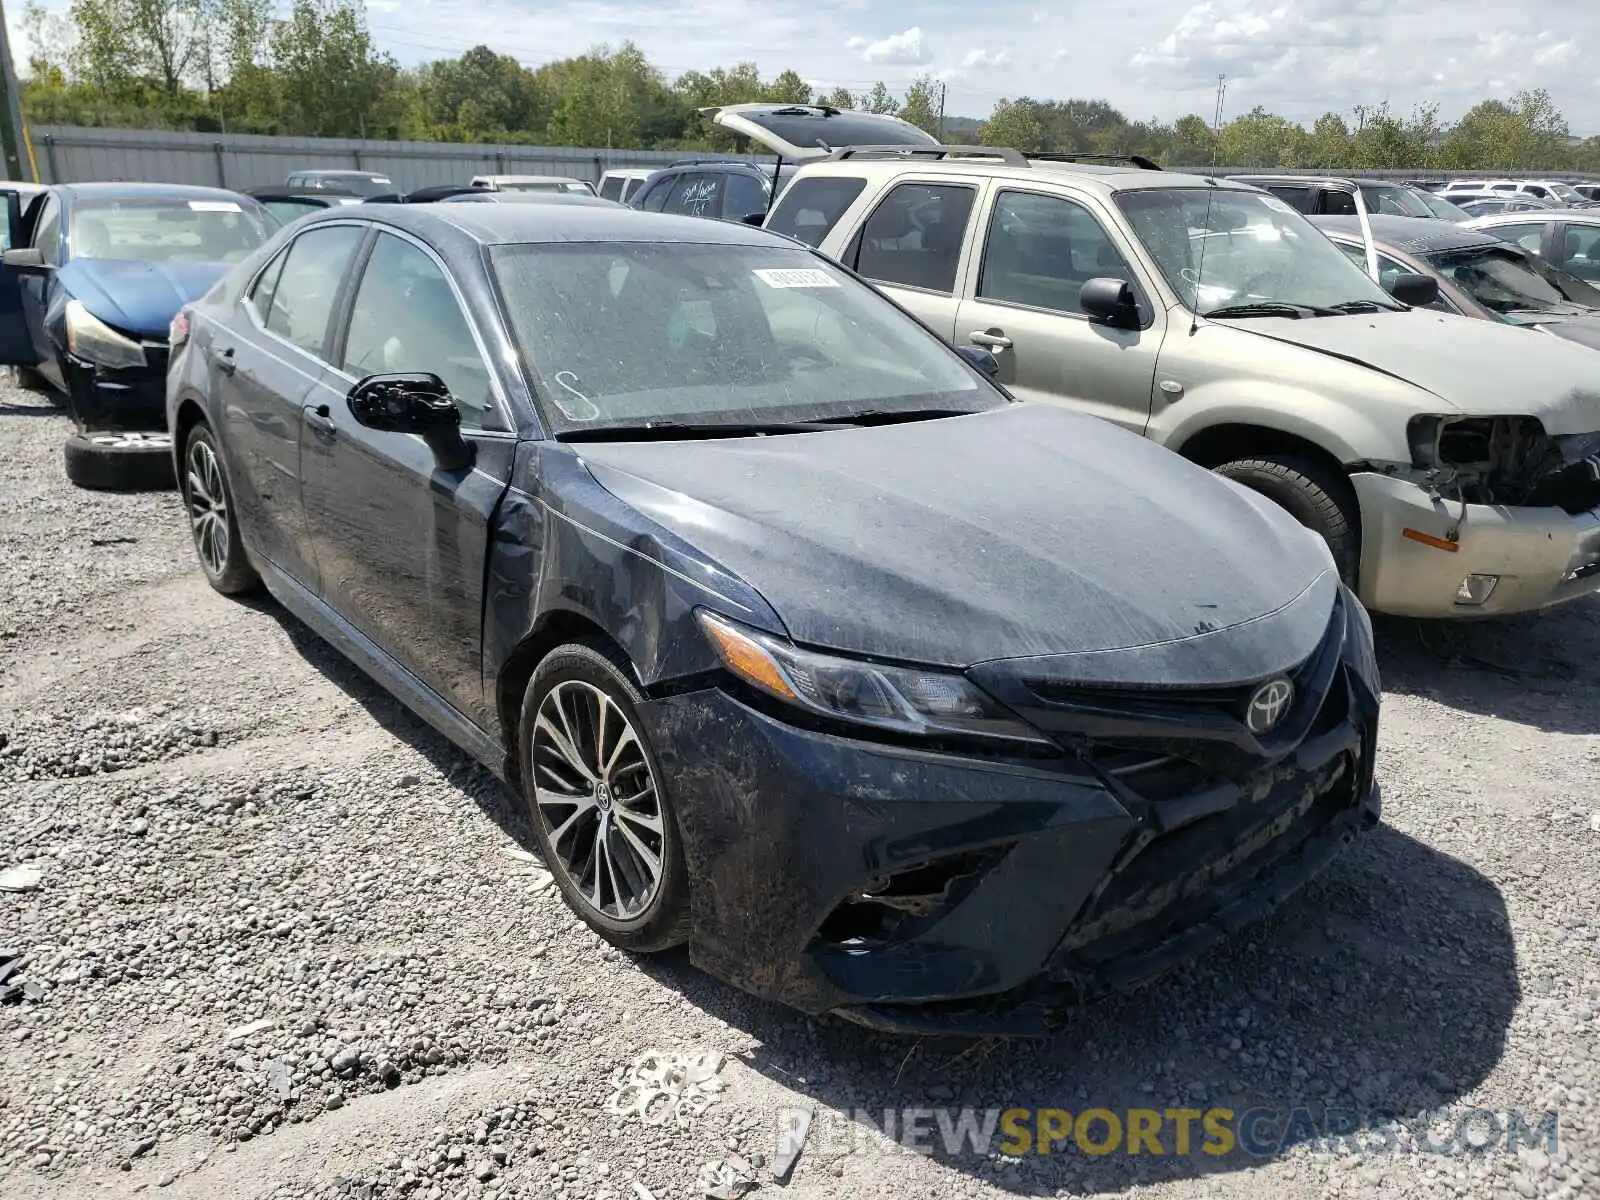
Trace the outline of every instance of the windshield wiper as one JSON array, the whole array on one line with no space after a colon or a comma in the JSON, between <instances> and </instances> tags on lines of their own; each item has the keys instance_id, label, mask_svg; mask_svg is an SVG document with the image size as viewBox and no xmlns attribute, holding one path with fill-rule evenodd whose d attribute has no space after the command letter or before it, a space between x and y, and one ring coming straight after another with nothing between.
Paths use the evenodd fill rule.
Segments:
<instances>
[{"instance_id":1,"label":"windshield wiper","mask_svg":"<svg viewBox=\"0 0 1600 1200\"><path fill-rule=\"evenodd\" d=\"M556 433L556 441L631 441L775 435L822 431L840 428L838 424L830 422L706 422L649 421L645 423L574 429Z\"/></svg>"},{"instance_id":2,"label":"windshield wiper","mask_svg":"<svg viewBox=\"0 0 1600 1200\"><path fill-rule=\"evenodd\" d=\"M871 409L830 418L830 423L859 426L895 424L965 415L970 415L977 410L946 408L923 408L919 409Z\"/></svg>"},{"instance_id":3,"label":"windshield wiper","mask_svg":"<svg viewBox=\"0 0 1600 1200\"><path fill-rule=\"evenodd\" d=\"M1275 301L1259 301L1229 305L1207 311L1201 314L1207 318L1288 317L1298 319L1304 317L1338 315L1339 310L1310 305Z\"/></svg>"},{"instance_id":4,"label":"windshield wiper","mask_svg":"<svg viewBox=\"0 0 1600 1200\"><path fill-rule=\"evenodd\" d=\"M1397 304L1390 304L1369 300L1351 300L1328 306L1333 312L1347 314L1382 312L1387 311L1392 312L1409 311L1408 307Z\"/></svg>"}]
</instances>

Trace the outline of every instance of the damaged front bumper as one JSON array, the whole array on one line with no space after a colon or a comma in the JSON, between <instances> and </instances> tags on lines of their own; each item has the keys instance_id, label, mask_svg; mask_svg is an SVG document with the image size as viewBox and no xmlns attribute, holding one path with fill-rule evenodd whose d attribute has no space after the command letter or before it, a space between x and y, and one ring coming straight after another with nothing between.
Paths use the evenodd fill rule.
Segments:
<instances>
[{"instance_id":1,"label":"damaged front bumper","mask_svg":"<svg viewBox=\"0 0 1600 1200\"><path fill-rule=\"evenodd\" d=\"M64 352L61 357L69 414L80 429L89 432L112 431L157 431L166 428L166 380L168 353L166 344L147 342L143 346L147 362L143 367L108 368Z\"/></svg>"},{"instance_id":2,"label":"damaged front bumper","mask_svg":"<svg viewBox=\"0 0 1600 1200\"><path fill-rule=\"evenodd\" d=\"M1359 596L1370 609L1393 615L1433 618L1485 617L1541 610L1600 591L1600 508L1573 514L1557 507L1469 504L1438 498L1408 480L1371 472L1358 472L1351 476L1361 507L1362 533Z\"/></svg>"},{"instance_id":3,"label":"damaged front bumper","mask_svg":"<svg viewBox=\"0 0 1600 1200\"><path fill-rule=\"evenodd\" d=\"M1349 599L1336 610L1323 644L1294 677L1302 691L1278 736L1264 747L1245 732L1237 700L1251 689L1129 692L1111 701L1120 735L1105 743L1107 699L1052 694L1027 715L1073 754L1028 764L883 745L799 728L720 688L651 700L642 710L679 816L694 893L690 947L696 965L749 991L812 1013L830 1012L872 1027L905 1032L1035 1035L1050 1031L1057 1014L1098 993L1141 983L1263 915L1308 880L1379 813L1373 771L1379 689L1364 615ZM1189 714L1192 742L1172 724L1179 709ZM1078 744L1079 730L1098 730L1092 750Z\"/></svg>"}]
</instances>

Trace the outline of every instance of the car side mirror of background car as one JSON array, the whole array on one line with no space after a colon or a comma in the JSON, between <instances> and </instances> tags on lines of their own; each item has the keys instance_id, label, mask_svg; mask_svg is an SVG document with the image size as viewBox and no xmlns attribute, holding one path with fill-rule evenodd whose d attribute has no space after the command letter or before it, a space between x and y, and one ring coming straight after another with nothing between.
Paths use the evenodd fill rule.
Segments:
<instances>
[{"instance_id":1,"label":"car side mirror of background car","mask_svg":"<svg viewBox=\"0 0 1600 1200\"><path fill-rule=\"evenodd\" d=\"M1142 324L1135 294L1127 281L1117 278L1100 277L1090 279L1083 284L1080 291L1080 308L1094 322L1124 328L1137 328Z\"/></svg>"},{"instance_id":2,"label":"car side mirror of background car","mask_svg":"<svg viewBox=\"0 0 1600 1200\"><path fill-rule=\"evenodd\" d=\"M471 466L474 459L474 449L460 434L460 413L444 381L432 373L388 373L369 376L358 382L347 395L347 404L358 425L378 431L420 436L433 452L438 468L447 471L459 471Z\"/></svg>"},{"instance_id":3,"label":"car side mirror of background car","mask_svg":"<svg viewBox=\"0 0 1600 1200\"><path fill-rule=\"evenodd\" d=\"M991 351L983 347L972 345L955 346L957 353L971 365L991 380L998 378L1000 370L999 360Z\"/></svg>"},{"instance_id":4,"label":"car side mirror of background car","mask_svg":"<svg viewBox=\"0 0 1600 1200\"><path fill-rule=\"evenodd\" d=\"M1435 302L1439 296L1438 281L1430 276L1418 273L1401 273L1394 278L1387 291L1399 302L1412 307L1425 307Z\"/></svg>"},{"instance_id":5,"label":"car side mirror of background car","mask_svg":"<svg viewBox=\"0 0 1600 1200\"><path fill-rule=\"evenodd\" d=\"M31 247L21 247L6 250L0 260L6 268L21 273L43 273L52 269L51 265L45 262L39 249Z\"/></svg>"}]
</instances>

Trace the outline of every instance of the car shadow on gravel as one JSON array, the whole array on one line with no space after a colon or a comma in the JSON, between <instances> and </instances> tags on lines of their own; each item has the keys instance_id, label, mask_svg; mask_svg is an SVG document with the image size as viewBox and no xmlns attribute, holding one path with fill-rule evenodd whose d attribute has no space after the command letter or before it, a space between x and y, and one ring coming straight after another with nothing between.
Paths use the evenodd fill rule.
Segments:
<instances>
[{"instance_id":1,"label":"car shadow on gravel","mask_svg":"<svg viewBox=\"0 0 1600 1200\"><path fill-rule=\"evenodd\" d=\"M1379 661L1386 691L1429 699L1466 711L1488 715L1558 733L1585 735L1600 733L1600 706L1592 701L1592 683L1600 656L1600 596L1570 603L1546 614L1477 622L1449 622L1380 617L1374 621Z\"/></svg>"},{"instance_id":2,"label":"car shadow on gravel","mask_svg":"<svg viewBox=\"0 0 1600 1200\"><path fill-rule=\"evenodd\" d=\"M889 1112L894 1137L905 1145L907 1110L920 1110L923 1148L948 1167L1020 1195L1054 1195L1063 1190L1099 1192L1251 1169L1321 1136L1411 1118L1455 1099L1481 1082L1497 1064L1519 996L1510 920L1497 888L1472 868L1382 825L1275 915L1205 959L1181 967L1141 991L1080 1009L1049 1042L894 1038L828 1018L812 1020L728 988L693 969L683 954L641 962L647 972L761 1043L748 1065L818 1106L805 1154L812 1167L849 1173L859 1155L883 1152L876 1135ZM1127 1154L1133 1110L1152 1111L1156 1139ZM994 1128L986 1156L959 1139L963 1111L976 1128ZM1036 1152L1041 1119L1067 1131L1048 1155ZM1204 1113L1234 1134L1232 1150L1204 1133ZM1187 1153L1177 1138L1183 1108L1193 1115ZM1032 1145L1002 1144L1019 1129L1027 1131Z\"/></svg>"}]
</instances>

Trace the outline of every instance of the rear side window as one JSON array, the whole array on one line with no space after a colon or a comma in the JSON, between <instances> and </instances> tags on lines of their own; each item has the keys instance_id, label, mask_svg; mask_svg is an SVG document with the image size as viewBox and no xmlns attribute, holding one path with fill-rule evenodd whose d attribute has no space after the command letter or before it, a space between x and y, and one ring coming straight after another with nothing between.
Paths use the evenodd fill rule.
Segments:
<instances>
[{"instance_id":1,"label":"rear side window","mask_svg":"<svg viewBox=\"0 0 1600 1200\"><path fill-rule=\"evenodd\" d=\"M863 226L854 267L862 275L874 281L948 294L953 292L961 250L975 198L975 189L966 186L914 183L905 183L894 187Z\"/></svg>"},{"instance_id":2,"label":"rear side window","mask_svg":"<svg viewBox=\"0 0 1600 1200\"><path fill-rule=\"evenodd\" d=\"M718 174L691 172L680 176L666 205L666 211L694 217L717 218L720 214L720 201L723 177Z\"/></svg>"},{"instance_id":3,"label":"rear side window","mask_svg":"<svg viewBox=\"0 0 1600 1200\"><path fill-rule=\"evenodd\" d=\"M1280 185L1270 185L1265 189L1273 195L1283 200L1298 211L1304 213L1312 213L1312 189L1308 186Z\"/></svg>"},{"instance_id":4,"label":"rear side window","mask_svg":"<svg viewBox=\"0 0 1600 1200\"><path fill-rule=\"evenodd\" d=\"M1531 253L1540 253L1543 242L1544 228L1543 222L1529 224L1511 224L1501 225L1487 231L1501 240L1515 242ZM1558 261L1572 258L1570 254L1562 253L1564 247L1557 247Z\"/></svg>"},{"instance_id":5,"label":"rear side window","mask_svg":"<svg viewBox=\"0 0 1600 1200\"><path fill-rule=\"evenodd\" d=\"M300 349L319 358L325 358L329 319L343 282L349 274L353 256L365 233L364 226L336 225L308 230L293 241L275 288L265 326Z\"/></svg>"},{"instance_id":6,"label":"rear side window","mask_svg":"<svg viewBox=\"0 0 1600 1200\"><path fill-rule=\"evenodd\" d=\"M1335 190L1324 190L1321 195L1319 203L1319 211L1325 214L1336 215L1356 215L1357 211L1354 193Z\"/></svg>"},{"instance_id":7,"label":"rear side window","mask_svg":"<svg viewBox=\"0 0 1600 1200\"><path fill-rule=\"evenodd\" d=\"M818 248L849 206L859 197L866 184L865 178L849 177L801 178L786 189L766 223L766 228L798 239Z\"/></svg>"},{"instance_id":8,"label":"rear side window","mask_svg":"<svg viewBox=\"0 0 1600 1200\"><path fill-rule=\"evenodd\" d=\"M624 180L620 177L608 177L602 181L599 194L602 198L619 202L622 198Z\"/></svg>"}]
</instances>

